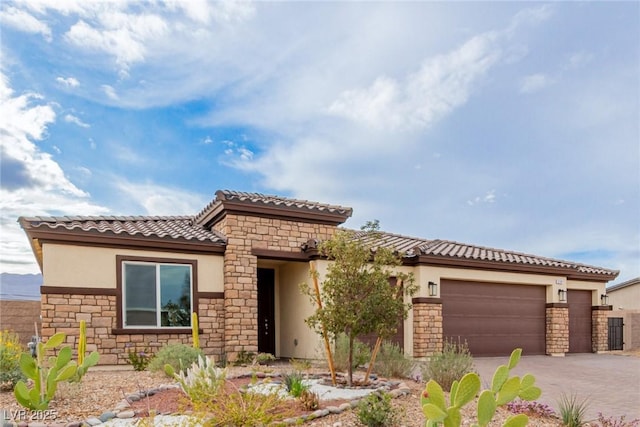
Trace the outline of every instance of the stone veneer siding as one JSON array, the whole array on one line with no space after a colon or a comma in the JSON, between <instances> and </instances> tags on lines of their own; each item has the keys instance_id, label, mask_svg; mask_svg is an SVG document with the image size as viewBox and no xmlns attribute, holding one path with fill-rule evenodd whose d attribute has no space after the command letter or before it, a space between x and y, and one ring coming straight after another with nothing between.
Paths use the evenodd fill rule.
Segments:
<instances>
[{"instance_id":1,"label":"stone veneer siding","mask_svg":"<svg viewBox=\"0 0 640 427\"><path fill-rule=\"evenodd\" d=\"M414 299L413 306L413 358L422 358L442 350L443 346L443 329L442 306L441 302L424 302L419 299Z\"/></svg>"},{"instance_id":2,"label":"stone veneer siding","mask_svg":"<svg viewBox=\"0 0 640 427\"><path fill-rule=\"evenodd\" d=\"M258 335L257 322L257 257L252 254L252 249L259 249L286 252L300 252L302 244L311 239L327 239L334 234L337 227L330 225L299 222L282 219L257 217L227 213L225 217L215 224L213 228L227 237L227 243L224 262L224 311L225 315L224 330L225 353L228 360L235 360L238 351L257 352Z\"/></svg>"},{"instance_id":3,"label":"stone veneer siding","mask_svg":"<svg viewBox=\"0 0 640 427\"><path fill-rule=\"evenodd\" d=\"M546 309L546 354L553 355L563 355L569 351L569 309L567 304L550 304Z\"/></svg>"},{"instance_id":4,"label":"stone veneer siding","mask_svg":"<svg viewBox=\"0 0 640 427\"><path fill-rule=\"evenodd\" d=\"M175 333L113 334L113 330L116 326L116 295L82 295L71 293L67 294L43 294L41 298L42 322L42 336L44 341L59 331L66 333L66 343L77 349L80 320L86 320L87 352L97 350L100 354L100 365L127 365L129 351L141 351L145 350L155 353L164 345L180 343L192 345L191 333ZM200 345L206 355L215 355L222 357L224 350L223 336L224 310L222 299L199 297L199 327L204 331L200 335Z\"/></svg>"},{"instance_id":5,"label":"stone veneer siding","mask_svg":"<svg viewBox=\"0 0 640 427\"><path fill-rule=\"evenodd\" d=\"M592 351L595 353L606 351L608 350L608 321L609 313L612 309L612 306L594 306L592 309Z\"/></svg>"}]
</instances>

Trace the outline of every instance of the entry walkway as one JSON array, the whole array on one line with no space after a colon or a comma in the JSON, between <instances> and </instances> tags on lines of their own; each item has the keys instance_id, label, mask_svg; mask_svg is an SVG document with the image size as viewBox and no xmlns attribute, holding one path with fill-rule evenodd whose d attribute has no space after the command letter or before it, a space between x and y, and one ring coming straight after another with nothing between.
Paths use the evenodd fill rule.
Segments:
<instances>
[{"instance_id":1,"label":"entry walkway","mask_svg":"<svg viewBox=\"0 0 640 427\"><path fill-rule=\"evenodd\" d=\"M536 383L542 390L542 395L537 401L551 406L557 413L558 401L563 392L568 395L575 394L579 400L589 398L587 419L596 419L598 412L602 412L606 417L626 415L626 420L640 419L640 357L614 354L570 354L564 357L536 356L523 356L512 374L521 376L529 372L536 377ZM507 357L480 357L474 359L475 368L481 378L483 388L489 388L496 367L509 361Z\"/></svg>"}]
</instances>

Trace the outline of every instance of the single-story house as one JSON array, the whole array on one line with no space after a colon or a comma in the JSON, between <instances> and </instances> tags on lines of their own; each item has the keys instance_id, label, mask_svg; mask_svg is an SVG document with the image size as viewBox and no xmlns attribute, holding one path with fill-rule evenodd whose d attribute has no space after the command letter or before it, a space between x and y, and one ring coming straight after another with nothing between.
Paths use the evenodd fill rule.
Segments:
<instances>
[{"instance_id":1,"label":"single-story house","mask_svg":"<svg viewBox=\"0 0 640 427\"><path fill-rule=\"evenodd\" d=\"M640 349L640 276L612 286L607 288L608 302L606 303L611 305L612 309L609 313L609 350L635 350Z\"/></svg>"},{"instance_id":2,"label":"single-story house","mask_svg":"<svg viewBox=\"0 0 640 427\"><path fill-rule=\"evenodd\" d=\"M42 333L45 338L60 330L76 336L80 319L87 322L88 349L98 349L103 364L126 364L128 351L172 343L191 343L190 311L199 313L200 344L207 354L234 360L239 351L271 353L277 357L318 358L322 340L303 322L315 308L300 291L299 284L310 280L311 261L323 279L329 262L318 255L317 243L330 237L352 215L352 208L254 193L218 191L214 200L194 216L19 217L44 276L42 288ZM403 271L413 273L419 286L407 319L399 324L396 340L408 356L423 358L441 349L445 340L466 340L474 355L507 355L514 347L522 347L525 354L563 355L568 352L599 352L607 349L607 306L600 303L607 283L617 277L618 271L583 264L448 241L417 238L385 233L383 244L401 251L404 257Z\"/></svg>"}]
</instances>

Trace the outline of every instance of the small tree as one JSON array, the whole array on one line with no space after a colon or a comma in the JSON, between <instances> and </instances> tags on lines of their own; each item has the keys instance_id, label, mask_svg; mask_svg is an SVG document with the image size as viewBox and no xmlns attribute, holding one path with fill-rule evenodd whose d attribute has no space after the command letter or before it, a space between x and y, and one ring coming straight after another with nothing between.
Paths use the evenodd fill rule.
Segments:
<instances>
[{"instance_id":1,"label":"small tree","mask_svg":"<svg viewBox=\"0 0 640 427\"><path fill-rule=\"evenodd\" d=\"M390 248L382 247L378 221L369 222L358 232L347 230L340 230L330 239L319 244L319 252L333 263L329 265L326 278L322 283L322 290L321 294L322 306L317 308L315 313L304 321L319 334L327 333L333 336L343 332L349 339L348 385L352 384L352 366L354 342L357 336L373 333L386 337L394 331L400 318L406 319L410 304L404 302L403 295L413 295L417 290L412 274L405 274L393 270L402 264L402 256ZM317 295L305 282L301 286L302 292L309 296L313 303L317 303ZM391 286L388 279L395 275L403 288Z\"/></svg>"}]
</instances>

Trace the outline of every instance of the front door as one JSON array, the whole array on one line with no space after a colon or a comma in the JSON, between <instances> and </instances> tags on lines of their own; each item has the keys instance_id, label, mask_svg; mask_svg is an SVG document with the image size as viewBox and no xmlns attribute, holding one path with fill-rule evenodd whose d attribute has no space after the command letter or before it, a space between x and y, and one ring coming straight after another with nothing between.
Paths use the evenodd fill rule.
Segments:
<instances>
[{"instance_id":1,"label":"front door","mask_svg":"<svg viewBox=\"0 0 640 427\"><path fill-rule=\"evenodd\" d=\"M275 318L274 314L275 308L275 269L258 268L257 276L258 290L258 352L265 353L269 353L275 356Z\"/></svg>"}]
</instances>

